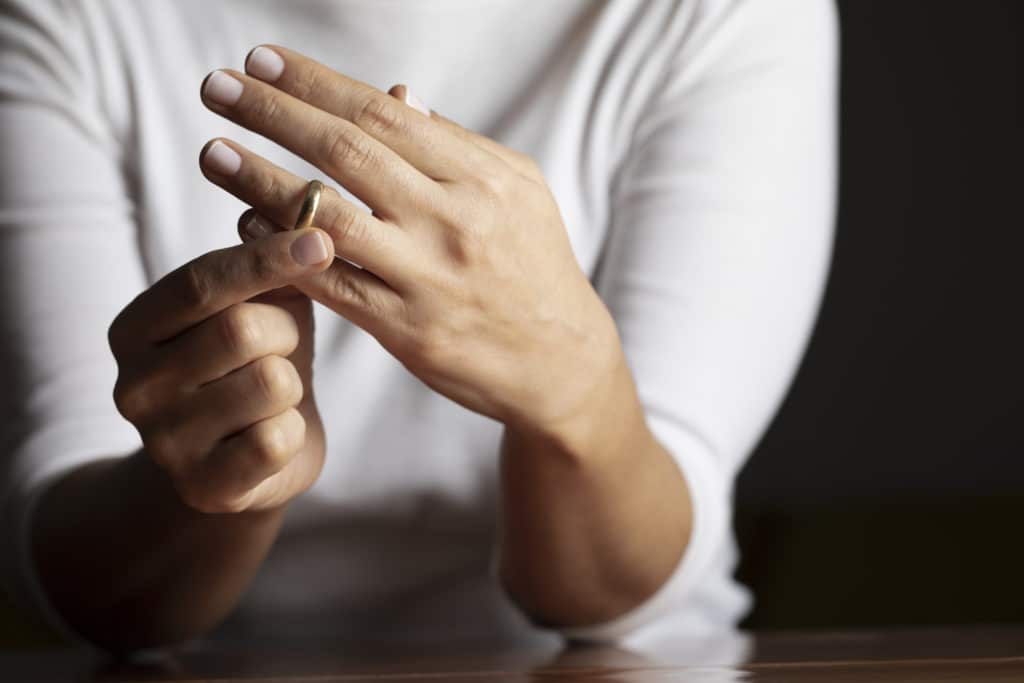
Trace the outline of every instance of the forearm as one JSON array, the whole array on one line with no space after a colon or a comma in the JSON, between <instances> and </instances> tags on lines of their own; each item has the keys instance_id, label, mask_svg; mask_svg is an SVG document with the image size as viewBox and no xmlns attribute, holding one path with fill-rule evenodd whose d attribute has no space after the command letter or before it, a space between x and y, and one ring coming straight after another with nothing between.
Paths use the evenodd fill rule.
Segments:
<instances>
[{"instance_id":1,"label":"forearm","mask_svg":"<svg viewBox=\"0 0 1024 683\"><path fill-rule=\"evenodd\" d=\"M580 626L612 619L641 603L662 585L679 561L689 539L692 515L688 490L676 464L647 428L632 377L623 357L587 410L564 435L541 434L506 426L502 446L502 503L501 578L509 594L535 621L554 626Z\"/></svg>"},{"instance_id":2,"label":"forearm","mask_svg":"<svg viewBox=\"0 0 1024 683\"><path fill-rule=\"evenodd\" d=\"M124 650L176 642L202 633L223 618L232 608L261 563L276 536L284 508L233 514L203 514L183 504L165 474L140 452L128 458L104 460L75 469L48 490L37 506L31 530L32 552L40 580L52 603L73 628L99 645L112 650Z\"/></svg>"}]
</instances>

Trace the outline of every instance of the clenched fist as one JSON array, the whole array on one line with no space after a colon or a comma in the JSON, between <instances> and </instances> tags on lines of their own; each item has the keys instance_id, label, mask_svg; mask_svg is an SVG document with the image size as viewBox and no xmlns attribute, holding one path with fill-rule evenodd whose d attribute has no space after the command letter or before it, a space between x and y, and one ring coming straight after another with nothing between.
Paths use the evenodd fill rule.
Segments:
<instances>
[{"instance_id":1,"label":"clenched fist","mask_svg":"<svg viewBox=\"0 0 1024 683\"><path fill-rule=\"evenodd\" d=\"M119 369L114 395L119 412L139 430L146 454L167 473L184 502L203 513L232 512L278 507L312 486L322 467L325 447L323 429L312 392L313 324L311 301L288 283L324 270L334 261L333 242L319 229L309 228L210 252L173 271L134 299L117 317L109 329L109 341Z\"/></svg>"}]
</instances>

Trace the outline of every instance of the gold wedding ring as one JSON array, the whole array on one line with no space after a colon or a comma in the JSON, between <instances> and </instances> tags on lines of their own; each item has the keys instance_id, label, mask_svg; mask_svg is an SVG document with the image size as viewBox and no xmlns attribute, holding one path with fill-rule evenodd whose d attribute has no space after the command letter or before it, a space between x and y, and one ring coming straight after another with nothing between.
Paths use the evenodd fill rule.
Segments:
<instances>
[{"instance_id":1,"label":"gold wedding ring","mask_svg":"<svg viewBox=\"0 0 1024 683\"><path fill-rule=\"evenodd\" d=\"M320 181L314 179L309 182L307 188L294 228L296 230L311 227L315 214L317 210L324 187Z\"/></svg>"}]
</instances>

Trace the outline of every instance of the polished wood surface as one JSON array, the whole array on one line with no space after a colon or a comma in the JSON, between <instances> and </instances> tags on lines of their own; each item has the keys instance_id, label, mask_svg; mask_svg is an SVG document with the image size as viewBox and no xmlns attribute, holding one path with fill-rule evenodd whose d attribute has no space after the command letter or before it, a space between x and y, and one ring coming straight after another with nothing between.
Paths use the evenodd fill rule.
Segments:
<instances>
[{"instance_id":1,"label":"polished wood surface","mask_svg":"<svg viewBox=\"0 0 1024 683\"><path fill-rule=\"evenodd\" d=\"M1024 682L1024 630L1024 626L841 632L796 632L769 634L733 634L709 640L664 642L643 651L599 647L505 649L449 646L416 652L352 646L339 643L298 641L290 644L255 642L199 642L175 651L122 663L68 650L41 650L0 653L0 680L5 681L378 681L453 681L460 683L507 681L586 681L636 683L651 681L688 681L711 683L726 681L785 682L909 681L934 683L943 681Z\"/></svg>"}]
</instances>

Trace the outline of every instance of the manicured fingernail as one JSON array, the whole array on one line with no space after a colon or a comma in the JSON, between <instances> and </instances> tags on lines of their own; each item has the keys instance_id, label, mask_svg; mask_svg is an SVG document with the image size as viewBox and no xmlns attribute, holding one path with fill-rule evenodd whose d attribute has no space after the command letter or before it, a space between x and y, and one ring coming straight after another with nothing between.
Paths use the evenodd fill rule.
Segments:
<instances>
[{"instance_id":1,"label":"manicured fingernail","mask_svg":"<svg viewBox=\"0 0 1024 683\"><path fill-rule=\"evenodd\" d=\"M268 48L259 46L252 51L245 64L245 69L248 74L267 82L275 82L284 70L285 62L279 54Z\"/></svg>"},{"instance_id":2,"label":"manicured fingernail","mask_svg":"<svg viewBox=\"0 0 1024 683\"><path fill-rule=\"evenodd\" d=\"M304 235L293 242L290 249L292 257L296 263L304 266L313 265L321 262L328 257L327 245L325 244L320 232L316 231Z\"/></svg>"},{"instance_id":3,"label":"manicured fingernail","mask_svg":"<svg viewBox=\"0 0 1024 683\"><path fill-rule=\"evenodd\" d=\"M274 226L266 219L259 214L254 213L249 220L243 227L244 232L249 238L258 239L274 231Z\"/></svg>"},{"instance_id":4,"label":"manicured fingernail","mask_svg":"<svg viewBox=\"0 0 1024 683\"><path fill-rule=\"evenodd\" d=\"M236 103L243 91L243 84L238 80L222 71L216 70L208 77L203 88L203 96L208 99L224 106L230 106Z\"/></svg>"},{"instance_id":5,"label":"manicured fingernail","mask_svg":"<svg viewBox=\"0 0 1024 683\"><path fill-rule=\"evenodd\" d=\"M240 155L230 147L219 140L217 140L209 147L204 155L203 160L204 165L211 170L219 174L226 175L233 175L239 170L242 160Z\"/></svg>"},{"instance_id":6,"label":"manicured fingernail","mask_svg":"<svg viewBox=\"0 0 1024 683\"><path fill-rule=\"evenodd\" d=\"M430 110L421 99L414 94L412 92L407 86L406 88L405 102L425 115L429 117L430 115Z\"/></svg>"}]
</instances>

